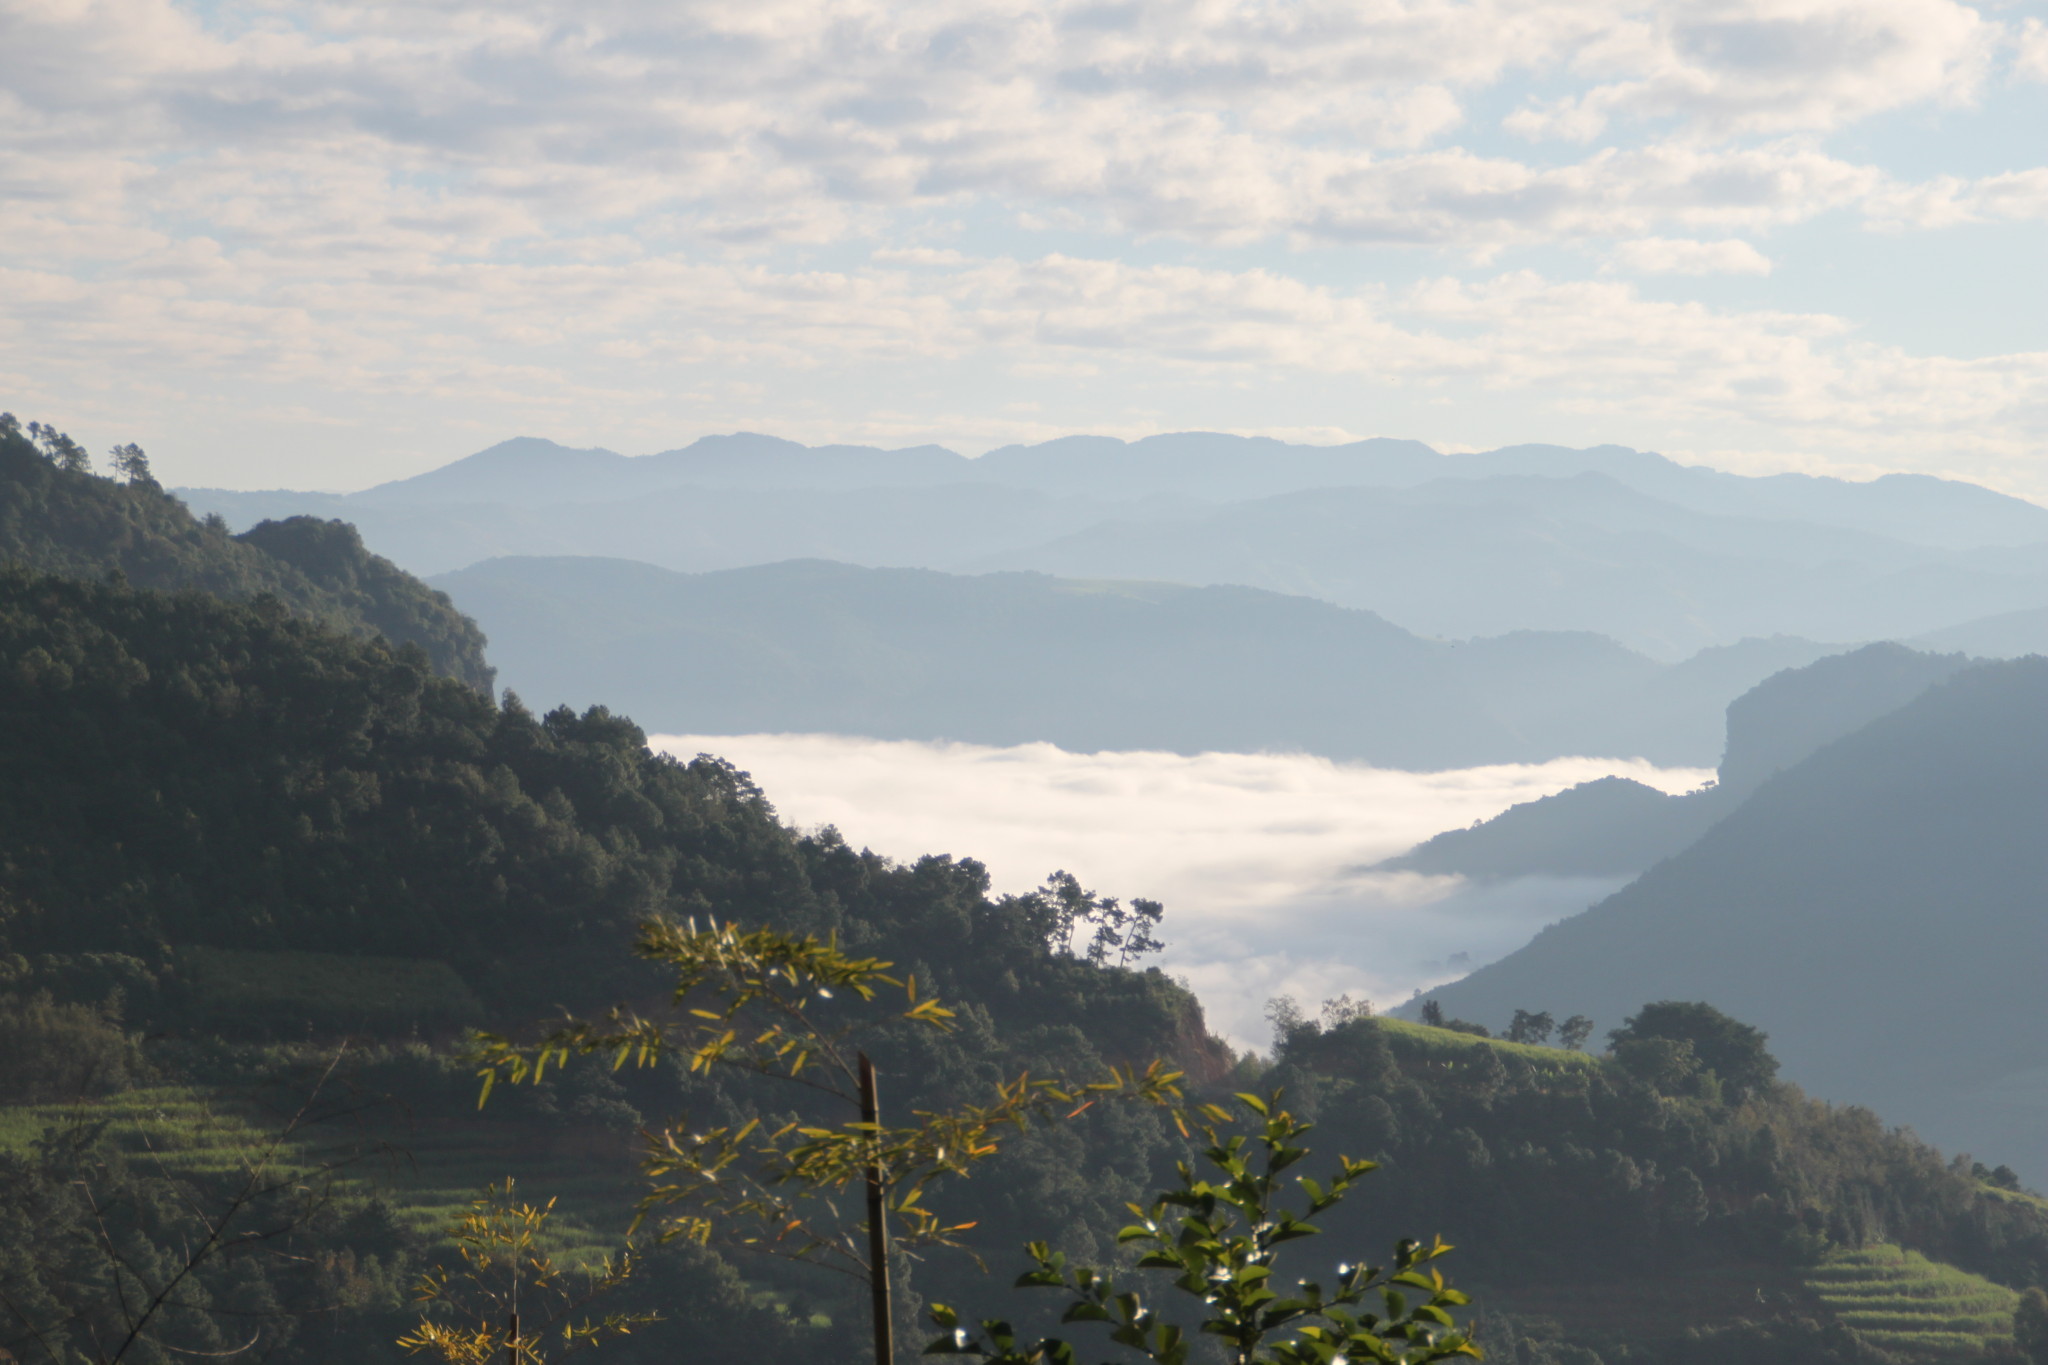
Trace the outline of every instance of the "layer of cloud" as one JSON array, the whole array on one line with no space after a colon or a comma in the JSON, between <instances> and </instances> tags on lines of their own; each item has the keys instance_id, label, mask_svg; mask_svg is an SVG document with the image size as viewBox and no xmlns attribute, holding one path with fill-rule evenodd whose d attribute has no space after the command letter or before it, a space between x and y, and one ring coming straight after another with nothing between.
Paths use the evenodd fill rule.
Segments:
<instances>
[{"instance_id":1,"label":"layer of cloud","mask_svg":"<svg viewBox=\"0 0 2048 1365\"><path fill-rule=\"evenodd\" d=\"M1584 908L1619 884L1592 879L1532 879L1491 887L1468 886L1453 878L1366 873L1358 870L1430 836L1592 778L1617 773L1679 792L1709 779L1707 770L1660 770L1640 762L1579 759L1423 774L1369 768L1303 755L1118 753L1072 754L1045 743L1005 748L807 735L655 736L654 746L682 757L711 751L751 772L786 819L806 829L835 824L851 842L903 860L940 852L983 861L998 891L1025 892L1061 868L1106 894L1157 898L1167 905L1165 965L1195 986L1216 1025L1243 1045L1264 1043L1263 1003L1284 992L1313 1003L1349 991L1391 1005L1517 947L1543 925Z\"/></svg>"},{"instance_id":2,"label":"layer of cloud","mask_svg":"<svg viewBox=\"0 0 2048 1365\"><path fill-rule=\"evenodd\" d=\"M1621 242L1613 252L1612 263L1624 271L1643 274L1707 275L1714 274L1770 274L1772 267L1770 259L1752 245L1739 239L1704 241L1688 239L1645 238Z\"/></svg>"},{"instance_id":3,"label":"layer of cloud","mask_svg":"<svg viewBox=\"0 0 2048 1365\"><path fill-rule=\"evenodd\" d=\"M1998 48L1999 30L1953 0L1749 0L1739 3L1304 5L1181 3L1123 7L1057 0L994 14L966 3L731 6L715 3L498 6L305 5L285 13L223 6L210 25L164 0L53 1L0 14L0 111L9 116L17 249L133 253L179 219L283 259L373 243L381 253L462 254L619 228L695 245L823 243L874 232L898 209L992 203L1012 212L1062 211L1109 230L1238 242L1280 233L1308 241L1483 244L1801 221L1893 188L1885 175L1795 141L1755 143L1746 136L1825 133L1891 108L1971 98ZM1518 132L1587 138L1623 118L1628 135L1573 162L1539 163L1469 151L1472 96L1509 79L1577 84L1581 91L1507 119ZM2028 29L2011 60L2032 61Z\"/></svg>"},{"instance_id":4,"label":"layer of cloud","mask_svg":"<svg viewBox=\"0 0 2048 1365\"><path fill-rule=\"evenodd\" d=\"M0 376L12 405L67 423L276 433L333 424L407 431L430 412L489 441L518 430L648 432L665 444L720 424L764 427L814 439L985 432L996 441L1059 433L1062 392L1151 389L1149 400L1085 419L1101 431L1172 429L1174 403L1219 384L1261 391L1304 377L1340 390L1522 395L1587 435L1813 468L1910 462L1997 478L2041 446L2040 357L1953 361L1856 343L1852 320L1650 302L1616 282L1451 267L1423 286L1331 285L1327 263L1361 243L1469 254L1554 243L1635 274L1760 273L1771 233L1827 215L1897 231L2048 218L2048 170L1908 178L1829 148L1827 135L1890 110L1966 104L2005 73L2034 72L2044 40L2037 20L2002 25L1953 0L1424 0L1414 3L1039 0L1002 10L952 1L445 4L15 0L0 23ZM903 392L864 406L844 397L937 362L1027 381L1035 418ZM1212 425L1351 427L1335 407L1202 417ZM1498 136L1501 110L1523 135L1593 141L1530 146ZM1039 232L1083 233L1059 251L1018 239Z\"/></svg>"}]
</instances>

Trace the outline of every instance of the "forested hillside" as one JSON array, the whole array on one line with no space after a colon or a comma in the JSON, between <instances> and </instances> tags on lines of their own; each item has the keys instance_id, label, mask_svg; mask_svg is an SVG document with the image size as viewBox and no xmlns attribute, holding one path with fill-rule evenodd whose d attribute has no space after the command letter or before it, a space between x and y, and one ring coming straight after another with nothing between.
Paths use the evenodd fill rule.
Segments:
<instances>
[{"instance_id":1,"label":"forested hillside","mask_svg":"<svg viewBox=\"0 0 2048 1365\"><path fill-rule=\"evenodd\" d=\"M1712 1000L1771 1031L1791 1076L1832 1099L1866 1103L1944 1145L1997 1154L2033 1179L2048 1163L2037 1115L2048 1058L2048 1013L2040 987L2040 910L2048 869L2048 660L2032 658L1973 666L1769 779L1698 841L1591 910L1547 929L1525 948L1436 993L1446 1010L1499 1027L1516 1007L1588 1014L1607 1027L1644 995Z\"/></svg>"},{"instance_id":2,"label":"forested hillside","mask_svg":"<svg viewBox=\"0 0 2048 1365\"><path fill-rule=\"evenodd\" d=\"M1213 1079L1231 1065L1190 996L1156 971L1105 969L1066 952L1060 917L1039 897L991 900L979 865L942 856L894 866L826 834L796 837L743 775L710 758L686 765L649 753L636 726L599 710L536 716L429 673L418 651L347 638L268 606L7 571L0 575L0 996L0 1047L55 1052L48 1074L18 1074L0 1102L42 1100L150 1075L204 1087L292 1070L292 1039L366 1035L388 1048L481 1021L514 1027L556 1008L646 997L659 982L625 952L632 927L653 915L709 915L838 937L860 950L913 964L922 983L968 1007L962 1029L938 1039L883 1038L873 1043L902 1105L982 1091L1020 1067L1099 1073L1105 1061L1168 1058ZM1019 1142L1001 1177L967 1192L1002 1245L1050 1228L1085 1237L1113 1232L1114 1191L1138 1194L1166 1140L1157 1118L1113 1112L1060 1136ZM506 1167L528 1172L579 1129L611 1178L610 1217L584 1198L579 1213L618 1235L632 1202L621 1122L748 1099L664 1070L614 1083L600 1073L493 1104L458 1165L502 1177L477 1157L519 1139ZM475 1080L464 1066L419 1047L361 1055L362 1085L387 1090L444 1129L474 1110ZM89 1014L112 1009L161 1040L142 1057ZM55 1148L17 1181L56 1180L71 1156ZM779 1318L783 1346L802 1345L804 1321ZM787 1291L826 1300L839 1290L797 1279ZM39 1233L17 1224L10 1244L18 1260ZM736 1319L729 1359L750 1359ZM371 1295L390 1322L399 1302Z\"/></svg>"},{"instance_id":3,"label":"forested hillside","mask_svg":"<svg viewBox=\"0 0 2048 1365\"><path fill-rule=\"evenodd\" d=\"M537 716L430 673L417 651L343 636L269 606L15 571L0 578L0 1067L0 1287L18 1307L0 1339L19 1359L119 1324L95 1201L119 1201L122 1245L172 1265L262 1127L258 1092L291 1101L352 1034L341 1072L350 1096L396 1103L349 1125L407 1150L407 1161L349 1174L317 1216L292 1221L276 1201L254 1211L291 1227L295 1256L271 1266L226 1259L199 1277L211 1306L164 1329L181 1352L230 1351L253 1332L276 1362L396 1361L411 1277L450 1250L437 1230L486 1181L516 1174L530 1196L562 1195L563 1248L615 1244L633 1199L630 1130L684 1113L733 1123L792 1103L743 1076L579 1066L476 1105L476 1078L457 1057L458 1028L653 995L656 979L623 952L636 919L697 914L826 934L905 968L962 1014L950 1033L893 1025L868 1040L899 1111L981 1097L1016 1073L1097 1075L1107 1062L1161 1059L1186 1069L1195 1094L1277 1085L1320 1124L1314 1146L1385 1159L1364 1197L1330 1227L1331 1255L1362 1254L1405 1232L1460 1241L1458 1277L1482 1293L1486 1338L1522 1365L1586 1365L1586 1349L1652 1362L1885 1361L1816 1285L1897 1243L1999 1282L1966 1292L1992 1305L1943 1339L1981 1351L2010 1336L2009 1292L2048 1267L2044 1208L1854 1111L1828 1110L1779 1085L1739 1025L1675 1040L1645 1027L1610 1059L1327 1011L1321 1024L1284 1009L1271 1058L1237 1057L1207 1035L1196 1001L1161 973L1076 952L1107 903L1069 883L995 900L975 862L937 855L904 866L784 827L745 776L708 757L686 765L650 753L633 723L600 710ZM905 1267L907 1302L999 1297L1024 1238L1047 1238L1083 1257L1110 1256L1125 1203L1166 1180L1184 1142L1158 1111L1107 1103L1007 1140L992 1164L935 1192L994 1272L947 1252ZM621 1362L843 1361L861 1302L833 1280L677 1245L656 1254L617 1300L665 1318L605 1350ZM1716 1333L1686 1335L1711 1310Z\"/></svg>"},{"instance_id":4,"label":"forested hillside","mask_svg":"<svg viewBox=\"0 0 2048 1365\"><path fill-rule=\"evenodd\" d=\"M168 590L189 588L236 600L268 594L301 615L355 635L378 633L398 644L417 644L435 670L487 691L493 675L484 658L485 639L473 622L456 611L445 596L366 548L352 525L304 516L264 522L235 537L216 515L200 520L156 483L140 451L133 454L125 482L92 473L88 455L62 434L37 426L34 439L10 414L0 414L0 563L79 577L96 577L117 570L138 586Z\"/></svg>"}]
</instances>

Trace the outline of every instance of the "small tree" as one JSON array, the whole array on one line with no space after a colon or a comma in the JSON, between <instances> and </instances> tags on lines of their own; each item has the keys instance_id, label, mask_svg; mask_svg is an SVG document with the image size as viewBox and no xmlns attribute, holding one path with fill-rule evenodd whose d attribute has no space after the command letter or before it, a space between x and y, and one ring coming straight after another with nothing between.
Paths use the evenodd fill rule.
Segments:
<instances>
[{"instance_id":1,"label":"small tree","mask_svg":"<svg viewBox=\"0 0 2048 1365\"><path fill-rule=\"evenodd\" d=\"M1547 1043L1556 1027L1553 1017L1549 1012L1532 1013L1521 1009L1515 1009L1507 1035L1509 1041L1522 1044L1542 1045Z\"/></svg>"},{"instance_id":2,"label":"small tree","mask_svg":"<svg viewBox=\"0 0 2048 1365\"><path fill-rule=\"evenodd\" d=\"M1086 960L1096 965L1108 965L1114 955L1114 966L1125 967L1138 957L1159 951L1164 944L1153 934L1163 919L1164 909L1159 902L1135 898L1127 910L1116 897L1105 897L1083 888L1076 877L1063 870L1052 873L1045 885L1021 898L1027 919L1051 950L1069 956L1075 955L1078 936L1084 928L1093 928L1086 938Z\"/></svg>"},{"instance_id":3,"label":"small tree","mask_svg":"<svg viewBox=\"0 0 2048 1365\"><path fill-rule=\"evenodd\" d=\"M160 490L160 486L152 473L146 454L139 445L131 443L114 446L109 453L114 469L130 483L154 490Z\"/></svg>"},{"instance_id":4,"label":"small tree","mask_svg":"<svg viewBox=\"0 0 2048 1365\"><path fill-rule=\"evenodd\" d=\"M997 1154L1005 1131L1080 1113L1099 1099L1116 1097L1163 1105L1180 1102L1179 1074L1155 1062L1144 1070L1114 1067L1106 1078L1084 1084L1024 1075L999 1085L988 1103L914 1114L907 1125L883 1123L874 1068L855 1045L859 1035L887 1024L948 1029L955 1012L920 993L914 976L891 976L889 961L851 956L830 939L693 921L643 924L634 950L675 973L672 1020L650 1020L620 1009L603 1022L570 1021L533 1045L485 1034L478 1049L484 1103L497 1079L531 1083L577 1055L608 1055L613 1067L653 1065L671 1052L683 1055L692 1074L725 1067L788 1083L834 1112L769 1125L760 1120L696 1130L684 1118L650 1131L644 1168L654 1185L641 1202L640 1220L653 1219L660 1236L818 1264L861 1280L870 1290L878 1365L892 1361L888 1222L901 1225L900 1245L955 1245L967 1225L948 1225L923 1202L934 1183ZM865 1218L842 1217L837 1197L857 1188L865 1195Z\"/></svg>"},{"instance_id":5,"label":"small tree","mask_svg":"<svg viewBox=\"0 0 2048 1365\"><path fill-rule=\"evenodd\" d=\"M1766 1048L1768 1035L1702 1002L1665 1001L1648 1004L1609 1035L1619 1056L1623 1042L1663 1039L1688 1044L1699 1066L1712 1070L1734 1098L1771 1084L1779 1065Z\"/></svg>"},{"instance_id":6,"label":"small tree","mask_svg":"<svg viewBox=\"0 0 2048 1365\"><path fill-rule=\"evenodd\" d=\"M1559 1026L1558 1033L1559 1046L1567 1050L1580 1051L1594 1029L1594 1022L1587 1016L1576 1014L1569 1017Z\"/></svg>"},{"instance_id":7,"label":"small tree","mask_svg":"<svg viewBox=\"0 0 2048 1365\"><path fill-rule=\"evenodd\" d=\"M1355 1020L1373 1016L1373 1004L1369 999L1354 996L1348 991L1336 997L1324 1000L1321 1007L1320 1024L1325 1032L1333 1031Z\"/></svg>"},{"instance_id":8,"label":"small tree","mask_svg":"<svg viewBox=\"0 0 2048 1365\"><path fill-rule=\"evenodd\" d=\"M2014 1343L2021 1355L2032 1365L2048 1365L2048 1294L2038 1287L2031 1287L2021 1294L2015 1308L2013 1323Z\"/></svg>"},{"instance_id":9,"label":"small tree","mask_svg":"<svg viewBox=\"0 0 2048 1365\"><path fill-rule=\"evenodd\" d=\"M91 473L90 457L84 448L67 435L48 425L31 421L27 429L49 460L68 472L77 473Z\"/></svg>"},{"instance_id":10,"label":"small tree","mask_svg":"<svg viewBox=\"0 0 2048 1365\"><path fill-rule=\"evenodd\" d=\"M416 1329L397 1343L413 1353L428 1353L448 1365L490 1365L502 1357L507 1365L544 1365L557 1344L561 1354L590 1347L658 1319L652 1314L612 1314L602 1317L578 1316L596 1298L624 1282L635 1269L630 1252L579 1275L558 1266L541 1244L555 1201L539 1206L515 1201L512 1180L488 1187L451 1230L462 1261L456 1269L439 1266L423 1275L414 1294L426 1307Z\"/></svg>"},{"instance_id":11,"label":"small tree","mask_svg":"<svg viewBox=\"0 0 2048 1365\"><path fill-rule=\"evenodd\" d=\"M1469 1301L1428 1264L1452 1249L1442 1243L1398 1242L1388 1267L1341 1264L1329 1289L1314 1281L1279 1286L1276 1263L1281 1245L1320 1233L1309 1220L1332 1209L1376 1163L1341 1158L1327 1185L1303 1175L1283 1182L1282 1173L1309 1155L1299 1141L1310 1129L1279 1106L1279 1098L1239 1094L1235 1102L1257 1119L1252 1135L1221 1133L1231 1115L1217 1105L1200 1106L1203 1159L1221 1178L1199 1179L1191 1163L1180 1163L1180 1185L1159 1195L1150 1206L1130 1206L1140 1220L1119 1232L1119 1243L1143 1249L1138 1268L1164 1271L1201 1316L1198 1332L1222 1339L1232 1365L1321 1365L1370 1360L1390 1365L1416 1365L1482 1353L1452 1320L1451 1310ZM1025 1248L1035 1264L1016 1285L1064 1291L1069 1299L1062 1324L1099 1324L1114 1342L1159 1365L1187 1365L1192 1344L1184 1327L1169 1321L1107 1270L1069 1266L1066 1256L1038 1242ZM945 1334L926 1347L926 1354L977 1356L991 1365L1075 1365L1076 1347L1059 1337L1024 1342L1009 1322L986 1318L971 1332L951 1307L937 1305L930 1316ZM1302 1200L1299 1214L1283 1205L1283 1185L1291 1182ZM1424 1296L1412 1305L1405 1289Z\"/></svg>"}]
</instances>

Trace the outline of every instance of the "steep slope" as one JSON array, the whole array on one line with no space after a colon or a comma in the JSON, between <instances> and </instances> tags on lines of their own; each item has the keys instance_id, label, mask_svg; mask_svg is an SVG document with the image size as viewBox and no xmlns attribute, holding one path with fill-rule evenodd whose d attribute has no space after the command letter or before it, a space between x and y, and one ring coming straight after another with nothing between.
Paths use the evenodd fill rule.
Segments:
<instances>
[{"instance_id":1,"label":"steep slope","mask_svg":"<svg viewBox=\"0 0 2048 1365\"><path fill-rule=\"evenodd\" d=\"M806 562L687 576L617 560L524 558L494 561L433 580L488 626L510 685L537 703L615 697L654 726L703 733L798 730L997 743L1049 740L1073 749L1304 750L1328 756L1426 768L1593 753L1704 765L1720 750L1719 724L1703 723L1781 659L1824 649L1803 641L1760 642L1701 668L1666 669L1594 635L1527 632L1453 643L1419 639L1370 614L1256 590L1050 579L1033 573L965 576Z\"/></svg>"},{"instance_id":2,"label":"steep slope","mask_svg":"<svg viewBox=\"0 0 2048 1365\"><path fill-rule=\"evenodd\" d=\"M137 586L166 590L192 589L235 600L268 594L303 616L358 635L381 634L395 643L419 645L437 671L486 691L492 685L483 634L442 595L366 548L352 526L305 517L264 523L237 537L219 520L199 521L180 501L149 482L122 483L54 465L19 431L0 425L0 562L76 577L96 578L116 569Z\"/></svg>"},{"instance_id":3,"label":"steep slope","mask_svg":"<svg viewBox=\"0 0 2048 1365\"><path fill-rule=\"evenodd\" d=\"M1999 1152L2033 1177L2048 1170L2048 1138L2037 1120L2048 1094L2048 992L2042 992L2041 903L2048 871L2048 659L1977 665L1772 778L1698 841L1590 911L1549 928L1522 950L1434 993L1445 1011L1496 1024L1516 1008L1586 1013L1608 1027L1645 998L1706 999L1768 1030L1789 1076L1827 1099L1868 1104L1945 1146Z\"/></svg>"},{"instance_id":4,"label":"steep slope","mask_svg":"<svg viewBox=\"0 0 2048 1365\"><path fill-rule=\"evenodd\" d=\"M1529 875L1619 875L1636 873L1689 845L1767 779L1834 740L1902 706L1970 664L1963 655L1925 655L1892 643L1879 643L1772 675L1728 704L1727 741L1716 784L1701 791L1672 795L1627 779L1607 778L1520 805L1468 829L1448 831L1379 866L1385 869L1486 877Z\"/></svg>"}]
</instances>

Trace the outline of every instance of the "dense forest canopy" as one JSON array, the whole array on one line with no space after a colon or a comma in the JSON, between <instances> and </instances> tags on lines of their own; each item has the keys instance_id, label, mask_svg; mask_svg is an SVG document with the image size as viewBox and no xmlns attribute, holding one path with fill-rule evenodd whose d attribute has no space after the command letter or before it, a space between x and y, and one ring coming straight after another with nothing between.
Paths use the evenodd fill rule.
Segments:
<instances>
[{"instance_id":1,"label":"dense forest canopy","mask_svg":"<svg viewBox=\"0 0 2048 1365\"><path fill-rule=\"evenodd\" d=\"M397 644L418 644L435 670L486 691L492 686L482 633L439 592L365 548L354 527L305 515L265 522L236 537L217 515L198 520L149 473L146 455L132 444L116 448L114 463L123 480L93 474L88 453L62 433L0 412L0 562L76 577L98 577L116 569L137 586L168 590L192 588L235 600L271 595L296 613L354 635L380 634Z\"/></svg>"}]
</instances>

